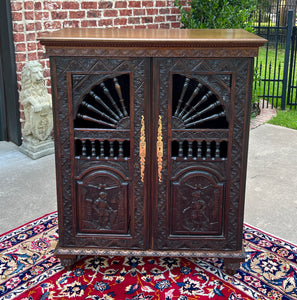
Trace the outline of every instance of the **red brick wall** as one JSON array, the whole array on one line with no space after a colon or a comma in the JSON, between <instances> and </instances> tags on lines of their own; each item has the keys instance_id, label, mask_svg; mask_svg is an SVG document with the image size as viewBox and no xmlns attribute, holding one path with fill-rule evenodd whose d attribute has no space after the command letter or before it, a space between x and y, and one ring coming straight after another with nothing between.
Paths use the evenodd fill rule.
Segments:
<instances>
[{"instance_id":1,"label":"red brick wall","mask_svg":"<svg viewBox=\"0 0 297 300\"><path fill-rule=\"evenodd\" d=\"M20 89L21 71L26 62L33 60L38 60L44 67L44 74L47 86L50 91L50 77L49 62L45 55L45 51L43 46L36 41L41 33L51 31L67 27L110 27L151 28L180 28L179 15L179 11L174 7L173 0L114 0L106 1L102 0L98 1L76 0L11 0L11 4L13 24L13 30L16 55L17 77L19 89ZM23 113L21 107L21 119L23 119Z\"/></svg>"}]
</instances>

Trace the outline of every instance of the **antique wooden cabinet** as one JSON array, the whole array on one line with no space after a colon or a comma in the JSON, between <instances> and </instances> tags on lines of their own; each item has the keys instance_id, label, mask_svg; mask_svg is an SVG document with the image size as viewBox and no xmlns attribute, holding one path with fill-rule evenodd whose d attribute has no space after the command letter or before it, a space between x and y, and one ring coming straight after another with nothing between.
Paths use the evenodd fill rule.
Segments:
<instances>
[{"instance_id":1,"label":"antique wooden cabinet","mask_svg":"<svg viewBox=\"0 0 297 300\"><path fill-rule=\"evenodd\" d=\"M228 270L236 269L245 256L242 247L242 232L249 126L250 102L253 72L253 58L266 40L242 30L178 30L88 29L64 29L41 37L41 43L45 45L51 63L55 132L57 184L59 227L59 244L56 251L64 266L70 266L79 255L129 255L222 257Z\"/></svg>"}]
</instances>

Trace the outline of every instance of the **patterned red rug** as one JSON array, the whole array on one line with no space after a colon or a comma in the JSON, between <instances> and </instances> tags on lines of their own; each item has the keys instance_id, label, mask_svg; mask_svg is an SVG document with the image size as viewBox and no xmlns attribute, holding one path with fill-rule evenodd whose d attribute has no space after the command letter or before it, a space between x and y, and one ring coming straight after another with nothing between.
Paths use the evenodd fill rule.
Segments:
<instances>
[{"instance_id":1,"label":"patterned red rug","mask_svg":"<svg viewBox=\"0 0 297 300\"><path fill-rule=\"evenodd\" d=\"M72 271L66 272L53 254L58 239L57 224L57 213L52 213L41 218L0 236L0 299L20 299L24 300L39 299L114 299L118 300L133 299L187 300L198 299L297 299L297 246L284 241L246 225L244 229L244 244L248 257L234 276L227 275L224 271L223 261L216 259L202 260L198 259L143 257L88 257L78 262Z\"/></svg>"}]
</instances>

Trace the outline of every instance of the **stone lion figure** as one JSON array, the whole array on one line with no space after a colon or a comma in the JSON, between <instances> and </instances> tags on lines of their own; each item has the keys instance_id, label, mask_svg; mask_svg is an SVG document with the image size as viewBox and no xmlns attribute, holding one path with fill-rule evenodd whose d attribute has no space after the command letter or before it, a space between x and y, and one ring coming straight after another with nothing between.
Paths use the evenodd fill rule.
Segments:
<instances>
[{"instance_id":1,"label":"stone lion figure","mask_svg":"<svg viewBox=\"0 0 297 300\"><path fill-rule=\"evenodd\" d=\"M30 61L24 67L21 76L21 84L20 101L24 108L25 120L23 131L24 139L34 144L44 141L51 138L50 134L51 134L53 127L52 99L45 86L44 81L42 65L36 61Z\"/></svg>"}]
</instances>

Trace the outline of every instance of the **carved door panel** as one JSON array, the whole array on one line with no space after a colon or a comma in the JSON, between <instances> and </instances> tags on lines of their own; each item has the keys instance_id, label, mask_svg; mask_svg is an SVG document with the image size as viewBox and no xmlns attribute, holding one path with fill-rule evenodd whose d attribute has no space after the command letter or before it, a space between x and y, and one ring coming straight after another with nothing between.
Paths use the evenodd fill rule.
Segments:
<instances>
[{"instance_id":1,"label":"carved door panel","mask_svg":"<svg viewBox=\"0 0 297 300\"><path fill-rule=\"evenodd\" d=\"M154 198L152 222L153 226L153 236L152 249L178 249L199 250L203 249L216 250L233 246L230 242L233 237L227 233L227 226L230 226L229 213L233 214L230 208L230 169L231 157L230 153L233 127L229 125L233 114L236 71L240 70L239 62L236 66L231 60L217 60L171 59L160 59L155 60L154 70L155 80L159 83L154 96L155 100L158 104L154 114L155 124L155 143L162 140L163 152L160 156L160 147L156 147L155 153L157 157L154 167L156 170ZM225 68L228 63L230 68Z\"/></svg>"},{"instance_id":2,"label":"carved door panel","mask_svg":"<svg viewBox=\"0 0 297 300\"><path fill-rule=\"evenodd\" d=\"M149 89L145 75L149 72L149 59L131 59L65 58L66 62L62 66L68 88L69 120L61 120L71 124L69 135L71 147L70 157L74 158L70 166L72 170L73 177L71 181L72 186L68 185L63 186L63 208L65 212L62 222L73 224L72 229L69 225L60 227L69 229L61 235L60 243L63 247L63 240L67 240L66 245L80 247L95 247L115 249L147 249L147 203L146 188L141 178L140 140L147 130L144 122L147 112L146 106ZM68 200L68 192L72 193L72 198ZM67 177L68 173L64 172L61 177ZM63 125L59 128L68 128Z\"/></svg>"}]
</instances>

